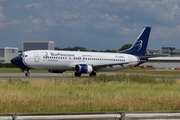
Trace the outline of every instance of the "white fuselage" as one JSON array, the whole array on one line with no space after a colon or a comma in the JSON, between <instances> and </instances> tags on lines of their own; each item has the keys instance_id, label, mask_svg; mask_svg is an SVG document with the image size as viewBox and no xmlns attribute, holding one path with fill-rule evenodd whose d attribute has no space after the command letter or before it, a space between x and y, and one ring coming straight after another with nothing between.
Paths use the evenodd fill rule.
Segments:
<instances>
[{"instance_id":1,"label":"white fuselage","mask_svg":"<svg viewBox=\"0 0 180 120\"><path fill-rule=\"evenodd\" d=\"M75 65L81 64L85 64L90 65L95 69L99 71L100 70L118 70L128 68L137 65L139 62L139 60L137 56L132 55L128 54L116 53L112 53L92 52L72 51L65 51L47 50L35 50L31 51L23 52L23 58L24 64L34 69L38 69L55 70L73 70Z\"/></svg>"}]
</instances>

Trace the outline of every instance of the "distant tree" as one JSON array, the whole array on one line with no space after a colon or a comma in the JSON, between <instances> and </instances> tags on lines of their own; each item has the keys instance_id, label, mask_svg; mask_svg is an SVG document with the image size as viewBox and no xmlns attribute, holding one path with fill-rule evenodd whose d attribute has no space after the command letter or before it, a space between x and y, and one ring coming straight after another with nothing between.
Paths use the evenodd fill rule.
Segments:
<instances>
[{"instance_id":1,"label":"distant tree","mask_svg":"<svg viewBox=\"0 0 180 120\"><path fill-rule=\"evenodd\" d=\"M54 50L62 50L60 48L56 47L55 46Z\"/></svg>"},{"instance_id":2,"label":"distant tree","mask_svg":"<svg viewBox=\"0 0 180 120\"><path fill-rule=\"evenodd\" d=\"M104 51L102 49L101 51L95 50L87 50L87 49L83 47L76 46L74 47L70 48L72 47L62 48L55 47L54 50L60 50L73 51L79 51L77 50L81 51L85 51L98 52L110 52L114 53L118 51L116 50L110 50L108 49Z\"/></svg>"},{"instance_id":3,"label":"distant tree","mask_svg":"<svg viewBox=\"0 0 180 120\"><path fill-rule=\"evenodd\" d=\"M101 52L110 52L112 51L108 49L104 51Z\"/></svg>"},{"instance_id":4,"label":"distant tree","mask_svg":"<svg viewBox=\"0 0 180 120\"><path fill-rule=\"evenodd\" d=\"M99 52L96 50L89 50L92 52Z\"/></svg>"},{"instance_id":5,"label":"distant tree","mask_svg":"<svg viewBox=\"0 0 180 120\"><path fill-rule=\"evenodd\" d=\"M87 49L83 47L76 46L71 49L74 51L79 51L77 50L84 51L89 51Z\"/></svg>"},{"instance_id":6,"label":"distant tree","mask_svg":"<svg viewBox=\"0 0 180 120\"><path fill-rule=\"evenodd\" d=\"M126 44L122 46L119 50L120 51L122 51L128 49L133 45L131 44Z\"/></svg>"},{"instance_id":7,"label":"distant tree","mask_svg":"<svg viewBox=\"0 0 180 120\"><path fill-rule=\"evenodd\" d=\"M116 50L111 50L112 54L113 53L119 52Z\"/></svg>"},{"instance_id":8,"label":"distant tree","mask_svg":"<svg viewBox=\"0 0 180 120\"><path fill-rule=\"evenodd\" d=\"M61 50L73 51L73 48L69 47L65 48L64 48Z\"/></svg>"},{"instance_id":9,"label":"distant tree","mask_svg":"<svg viewBox=\"0 0 180 120\"><path fill-rule=\"evenodd\" d=\"M110 52L114 53L118 51L116 50L111 50L107 49L107 50L101 52Z\"/></svg>"},{"instance_id":10,"label":"distant tree","mask_svg":"<svg viewBox=\"0 0 180 120\"><path fill-rule=\"evenodd\" d=\"M61 50L74 51L79 51L77 50L84 51L89 51L87 49L83 47L76 46L72 48L71 47L63 48L62 49L57 47L54 48L54 50Z\"/></svg>"}]
</instances>

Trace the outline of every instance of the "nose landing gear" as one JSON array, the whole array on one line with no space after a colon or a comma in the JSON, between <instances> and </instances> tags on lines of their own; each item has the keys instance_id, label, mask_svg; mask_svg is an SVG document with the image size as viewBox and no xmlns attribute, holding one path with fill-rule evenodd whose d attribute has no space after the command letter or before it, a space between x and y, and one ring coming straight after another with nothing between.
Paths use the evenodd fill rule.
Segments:
<instances>
[{"instance_id":1,"label":"nose landing gear","mask_svg":"<svg viewBox=\"0 0 180 120\"><path fill-rule=\"evenodd\" d=\"M25 76L28 77L30 76L30 71L28 70L26 71L25 72Z\"/></svg>"}]
</instances>

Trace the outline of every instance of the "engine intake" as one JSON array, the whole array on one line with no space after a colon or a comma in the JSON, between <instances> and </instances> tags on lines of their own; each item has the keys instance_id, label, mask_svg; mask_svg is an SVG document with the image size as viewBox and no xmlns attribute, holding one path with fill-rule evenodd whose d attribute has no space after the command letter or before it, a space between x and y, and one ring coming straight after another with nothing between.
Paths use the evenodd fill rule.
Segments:
<instances>
[{"instance_id":1,"label":"engine intake","mask_svg":"<svg viewBox=\"0 0 180 120\"><path fill-rule=\"evenodd\" d=\"M76 65L75 68L75 72L80 73L90 73L94 70L93 69L91 65L83 64L78 64L80 65Z\"/></svg>"}]
</instances>

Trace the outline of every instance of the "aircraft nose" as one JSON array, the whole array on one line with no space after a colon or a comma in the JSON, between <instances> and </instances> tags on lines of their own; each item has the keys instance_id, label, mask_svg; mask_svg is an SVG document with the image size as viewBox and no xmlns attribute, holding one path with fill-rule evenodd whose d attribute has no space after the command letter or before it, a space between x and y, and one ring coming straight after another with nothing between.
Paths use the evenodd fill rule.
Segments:
<instances>
[{"instance_id":1,"label":"aircraft nose","mask_svg":"<svg viewBox=\"0 0 180 120\"><path fill-rule=\"evenodd\" d=\"M22 59L20 56L18 56L16 57L12 59L11 58L11 63L19 67L21 63Z\"/></svg>"},{"instance_id":2,"label":"aircraft nose","mask_svg":"<svg viewBox=\"0 0 180 120\"><path fill-rule=\"evenodd\" d=\"M27 63L26 65L22 57L20 56L18 56L16 57L12 59L11 58L11 63L15 65L21 69L24 70L29 70L31 68L27 66Z\"/></svg>"}]
</instances>

